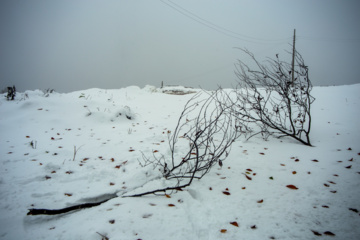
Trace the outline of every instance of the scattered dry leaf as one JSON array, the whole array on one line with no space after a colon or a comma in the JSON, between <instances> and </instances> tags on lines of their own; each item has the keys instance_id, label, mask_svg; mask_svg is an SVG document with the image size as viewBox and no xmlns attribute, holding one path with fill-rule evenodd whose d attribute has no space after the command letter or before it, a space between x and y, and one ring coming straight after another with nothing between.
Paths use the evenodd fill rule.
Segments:
<instances>
[{"instance_id":1,"label":"scattered dry leaf","mask_svg":"<svg viewBox=\"0 0 360 240\"><path fill-rule=\"evenodd\" d=\"M323 185L326 187L330 187L330 185L326 184Z\"/></svg>"},{"instance_id":2,"label":"scattered dry leaf","mask_svg":"<svg viewBox=\"0 0 360 240\"><path fill-rule=\"evenodd\" d=\"M298 172L294 171L293 170L292 174L296 174Z\"/></svg>"},{"instance_id":3,"label":"scattered dry leaf","mask_svg":"<svg viewBox=\"0 0 360 240\"><path fill-rule=\"evenodd\" d=\"M329 231L327 231L323 233L325 234L323 235L331 236L335 236L335 234Z\"/></svg>"},{"instance_id":4,"label":"scattered dry leaf","mask_svg":"<svg viewBox=\"0 0 360 240\"><path fill-rule=\"evenodd\" d=\"M314 235L318 236L322 236L322 234L316 231L312 230L311 230L314 234Z\"/></svg>"},{"instance_id":5,"label":"scattered dry leaf","mask_svg":"<svg viewBox=\"0 0 360 240\"><path fill-rule=\"evenodd\" d=\"M226 191L221 192L226 195L230 195L230 192Z\"/></svg>"},{"instance_id":6,"label":"scattered dry leaf","mask_svg":"<svg viewBox=\"0 0 360 240\"><path fill-rule=\"evenodd\" d=\"M227 231L227 229L221 229L220 232L222 233L226 233Z\"/></svg>"},{"instance_id":7,"label":"scattered dry leaf","mask_svg":"<svg viewBox=\"0 0 360 240\"><path fill-rule=\"evenodd\" d=\"M315 162L320 162L318 160L314 159L314 160L311 161Z\"/></svg>"},{"instance_id":8,"label":"scattered dry leaf","mask_svg":"<svg viewBox=\"0 0 360 240\"><path fill-rule=\"evenodd\" d=\"M257 226L256 225L252 225L251 228L252 229L257 229Z\"/></svg>"},{"instance_id":9,"label":"scattered dry leaf","mask_svg":"<svg viewBox=\"0 0 360 240\"><path fill-rule=\"evenodd\" d=\"M234 226L239 227L238 223L235 221L234 222L230 222L230 224Z\"/></svg>"},{"instance_id":10,"label":"scattered dry leaf","mask_svg":"<svg viewBox=\"0 0 360 240\"><path fill-rule=\"evenodd\" d=\"M172 204L168 204L169 207L174 207L176 205Z\"/></svg>"},{"instance_id":11,"label":"scattered dry leaf","mask_svg":"<svg viewBox=\"0 0 360 240\"><path fill-rule=\"evenodd\" d=\"M114 224L115 222L115 220L111 219L113 220L109 220L109 222L110 224Z\"/></svg>"},{"instance_id":12,"label":"scattered dry leaf","mask_svg":"<svg viewBox=\"0 0 360 240\"><path fill-rule=\"evenodd\" d=\"M167 194L164 195L168 198L171 198L171 196Z\"/></svg>"},{"instance_id":13,"label":"scattered dry leaf","mask_svg":"<svg viewBox=\"0 0 360 240\"><path fill-rule=\"evenodd\" d=\"M349 169L353 166L351 165L350 165L346 167L345 168Z\"/></svg>"},{"instance_id":14,"label":"scattered dry leaf","mask_svg":"<svg viewBox=\"0 0 360 240\"><path fill-rule=\"evenodd\" d=\"M247 175L243 173L248 180L252 180L252 178Z\"/></svg>"},{"instance_id":15,"label":"scattered dry leaf","mask_svg":"<svg viewBox=\"0 0 360 240\"><path fill-rule=\"evenodd\" d=\"M264 200L262 199L258 201L256 202L258 203L263 203Z\"/></svg>"},{"instance_id":16,"label":"scattered dry leaf","mask_svg":"<svg viewBox=\"0 0 360 240\"><path fill-rule=\"evenodd\" d=\"M353 208L349 208L349 210L357 213L360 212L358 210Z\"/></svg>"},{"instance_id":17,"label":"scattered dry leaf","mask_svg":"<svg viewBox=\"0 0 360 240\"><path fill-rule=\"evenodd\" d=\"M295 190L299 189L296 187L297 186L292 185L288 185L285 187Z\"/></svg>"},{"instance_id":18,"label":"scattered dry leaf","mask_svg":"<svg viewBox=\"0 0 360 240\"><path fill-rule=\"evenodd\" d=\"M69 197L73 195L70 193L64 193L64 195L69 196Z\"/></svg>"}]
</instances>

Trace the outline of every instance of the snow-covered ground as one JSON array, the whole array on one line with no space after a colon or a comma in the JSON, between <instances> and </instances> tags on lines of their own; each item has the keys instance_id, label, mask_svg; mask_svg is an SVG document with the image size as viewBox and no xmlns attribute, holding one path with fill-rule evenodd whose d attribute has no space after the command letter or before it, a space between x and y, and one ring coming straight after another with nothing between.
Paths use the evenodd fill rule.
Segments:
<instances>
[{"instance_id":1,"label":"snow-covered ground","mask_svg":"<svg viewBox=\"0 0 360 240\"><path fill-rule=\"evenodd\" d=\"M165 184L165 180L156 178L161 174L150 166L144 168L139 165L143 154L169 154L167 131L173 129L184 105L194 94L172 95L163 93L158 89L148 86L143 89L134 86L116 90L91 89L64 94L52 93L47 97L40 91L29 91L17 94L15 101L7 101L3 94L0 99L0 239L77 239L95 240L106 239L157 239L356 239L360 239L360 130L359 126L360 108L360 84L347 86L327 87L314 87L312 93L316 99L312 106L313 123L311 136L314 147L307 147L287 138L264 141L258 136L246 141L241 138L236 141L222 168L216 167L202 179L194 181L189 187L168 197L150 195L137 198L121 198L123 194L149 190ZM41 215L31 216L26 215L29 208L45 208L56 209L103 199L106 195L115 193L119 196L95 207L52 216ZM297 189L289 189L286 185L295 185ZM187 91L197 90L182 88Z\"/></svg>"}]
</instances>

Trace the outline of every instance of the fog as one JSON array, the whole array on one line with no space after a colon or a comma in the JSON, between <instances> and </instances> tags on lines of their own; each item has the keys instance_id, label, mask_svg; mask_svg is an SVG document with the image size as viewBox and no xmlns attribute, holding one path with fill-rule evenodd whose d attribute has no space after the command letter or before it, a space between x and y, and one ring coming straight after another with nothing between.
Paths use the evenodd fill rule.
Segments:
<instances>
[{"instance_id":1,"label":"fog","mask_svg":"<svg viewBox=\"0 0 360 240\"><path fill-rule=\"evenodd\" d=\"M293 32L296 28L296 48L302 55L309 68L310 78L314 85L340 85L360 82L360 54L359 1L309 0L288 1L218 0L151 0L124 1L116 0L70 0L54 1L40 0L24 1L2 0L0 4L0 30L1 62L0 67L1 89L14 84L20 92L29 89L54 89L59 92L67 92L91 88L114 89L134 85L142 87L148 84L159 87L162 82L166 85L180 85L213 89L220 85L226 88L236 84L234 63L239 59L245 59L244 55L238 48L246 48L255 54L258 60L264 60L268 57L274 58L277 53L285 60L291 61L291 57L286 51L292 51Z\"/></svg>"}]
</instances>

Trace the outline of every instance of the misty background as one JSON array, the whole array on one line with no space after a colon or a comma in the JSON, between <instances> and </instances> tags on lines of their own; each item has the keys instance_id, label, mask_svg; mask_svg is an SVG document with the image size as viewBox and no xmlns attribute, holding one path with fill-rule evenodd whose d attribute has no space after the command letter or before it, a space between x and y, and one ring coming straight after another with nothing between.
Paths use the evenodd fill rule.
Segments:
<instances>
[{"instance_id":1,"label":"misty background","mask_svg":"<svg viewBox=\"0 0 360 240\"><path fill-rule=\"evenodd\" d=\"M235 48L246 48L255 54L257 60L264 60L268 57L274 58L278 52L281 59L291 62L291 56L285 50L292 51L293 32L296 28L296 47L309 67L309 75L313 85L339 85L360 83L360 26L360 1L354 0L299 0L295 1L283 0L270 1L266 0L138 0L134 1L116 0L63 0L59 1L37 0L25 1L1 0L0 7L0 88L15 85L18 91L52 88L59 92L67 92L91 88L115 89L133 85L143 87L148 84L160 87L162 81L167 85L181 85L209 89L214 89L219 85L225 88L236 85L234 66L238 58L246 61L244 53Z\"/></svg>"}]
</instances>

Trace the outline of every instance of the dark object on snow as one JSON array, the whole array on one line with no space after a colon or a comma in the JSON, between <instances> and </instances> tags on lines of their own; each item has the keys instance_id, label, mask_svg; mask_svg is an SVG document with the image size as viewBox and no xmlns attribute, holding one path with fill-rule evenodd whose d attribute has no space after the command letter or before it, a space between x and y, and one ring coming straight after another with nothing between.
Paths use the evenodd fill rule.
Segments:
<instances>
[{"instance_id":1,"label":"dark object on snow","mask_svg":"<svg viewBox=\"0 0 360 240\"><path fill-rule=\"evenodd\" d=\"M75 210L81 209L94 207L106 202L111 199L116 197L116 195L114 195L109 198L99 202L91 203L86 203L73 206L65 208L59 209L38 209L33 208L31 209L27 209L30 211L26 214L29 215L55 215L64 213L69 212Z\"/></svg>"},{"instance_id":2,"label":"dark object on snow","mask_svg":"<svg viewBox=\"0 0 360 240\"><path fill-rule=\"evenodd\" d=\"M7 87L7 92L8 90L7 96L7 100L14 100L16 94L16 90L15 85L12 87Z\"/></svg>"}]
</instances>

